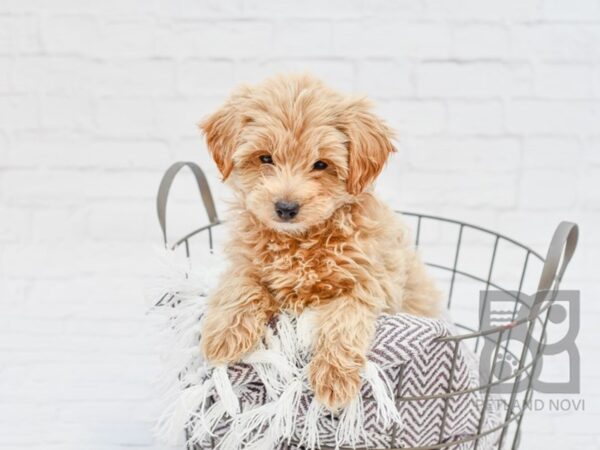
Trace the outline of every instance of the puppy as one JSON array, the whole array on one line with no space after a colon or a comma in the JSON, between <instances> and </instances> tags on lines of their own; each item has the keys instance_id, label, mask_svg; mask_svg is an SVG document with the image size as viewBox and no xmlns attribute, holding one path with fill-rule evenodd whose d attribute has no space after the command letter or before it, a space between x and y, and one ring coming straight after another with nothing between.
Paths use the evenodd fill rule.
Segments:
<instances>
[{"instance_id":1,"label":"puppy","mask_svg":"<svg viewBox=\"0 0 600 450\"><path fill-rule=\"evenodd\" d=\"M373 114L367 100L340 95L309 75L275 77L255 86L245 86L236 91L221 108L201 123L209 150L221 173L236 192L233 234L228 250L230 268L209 301L204 319L201 347L207 360L217 363L234 363L252 349L261 338L270 319L283 309L297 314L310 307L315 313L317 330L314 352L309 368L309 381L319 402L333 411L344 406L357 395L361 386L360 372L373 336L377 316L382 313L406 312L423 316L438 316L441 311L438 292L411 244L407 230L393 211L374 196L371 186L393 150L391 131L384 122Z\"/></svg>"}]
</instances>

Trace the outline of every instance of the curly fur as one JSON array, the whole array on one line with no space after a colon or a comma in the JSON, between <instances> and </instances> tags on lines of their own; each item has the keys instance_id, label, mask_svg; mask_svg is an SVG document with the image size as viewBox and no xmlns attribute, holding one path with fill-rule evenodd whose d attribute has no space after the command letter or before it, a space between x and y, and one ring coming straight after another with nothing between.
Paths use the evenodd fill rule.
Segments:
<instances>
[{"instance_id":1,"label":"curly fur","mask_svg":"<svg viewBox=\"0 0 600 450\"><path fill-rule=\"evenodd\" d=\"M438 292L411 244L407 230L396 214L374 196L370 187L393 151L391 130L371 110L367 100L340 95L309 75L272 78L259 85L242 87L217 111L202 123L209 150L222 174L237 194L232 212L233 234L228 250L231 267L210 299L204 320L201 347L206 358L212 362L227 363L237 361L261 339L272 316L282 310L299 313L308 308L314 309L318 330L309 377L317 399L331 410L348 404L358 393L366 354L374 332L375 319L381 313L407 312L424 316L438 316L441 312ZM290 222L277 218L273 205L278 200L295 201L301 205L298 215ZM317 160L328 164L326 170L312 170ZM271 155L274 164L261 164L261 155Z\"/></svg>"}]
</instances>

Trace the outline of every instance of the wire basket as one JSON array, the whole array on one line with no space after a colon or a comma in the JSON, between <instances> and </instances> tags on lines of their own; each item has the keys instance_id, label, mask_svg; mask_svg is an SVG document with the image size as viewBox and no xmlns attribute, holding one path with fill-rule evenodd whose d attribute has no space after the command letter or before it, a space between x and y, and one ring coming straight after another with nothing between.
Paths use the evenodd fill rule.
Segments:
<instances>
[{"instance_id":1,"label":"wire basket","mask_svg":"<svg viewBox=\"0 0 600 450\"><path fill-rule=\"evenodd\" d=\"M403 217L413 225L416 246L446 296L446 303L457 331L453 335L443 338L453 343L455 362L459 347L464 345L476 355L480 362L480 386L454 392L449 381L446 393L428 396L396 396L397 402L409 402L441 399L445 402L439 443L409 450L446 449L461 445L477 450L483 439L493 435L493 449L518 449L524 414L532 400L534 381L541 369L546 341L546 333L562 277L577 245L578 229L576 224L565 222L559 224L552 238L545 258L534 250L506 236L478 226L442 217L408 212L402 212ZM157 198L157 211L165 246L182 251L191 260L196 252L212 252L218 250L224 237L221 233L221 224L207 180L199 166L191 162L180 162L172 165L163 176ZM191 169L203 200L209 223L188 233L169 246L167 242L166 209L169 190L176 175L184 167ZM482 401L476 434L451 441L442 440L450 398L479 390ZM486 416L492 410L501 415L498 425L485 430L484 424ZM393 428L390 449L399 448L393 437L397 430ZM494 302L500 302L500 309L494 313ZM450 373L450 381L454 374L454 363ZM167 300L166 295L159 302L159 306ZM401 392L399 379L396 392ZM195 450L194 445L189 443L189 450Z\"/></svg>"}]
</instances>

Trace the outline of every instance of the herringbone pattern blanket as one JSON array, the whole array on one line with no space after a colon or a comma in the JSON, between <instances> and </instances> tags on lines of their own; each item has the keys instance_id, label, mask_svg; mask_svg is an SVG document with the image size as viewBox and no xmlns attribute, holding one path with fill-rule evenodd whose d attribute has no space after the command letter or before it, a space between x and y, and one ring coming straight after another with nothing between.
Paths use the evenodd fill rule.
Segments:
<instances>
[{"instance_id":1,"label":"herringbone pattern blanket","mask_svg":"<svg viewBox=\"0 0 600 450\"><path fill-rule=\"evenodd\" d=\"M364 381L360 396L342 411L334 414L323 409L314 399L306 377L306 366L310 360L313 331L310 310L298 317L282 314L272 324L260 347L238 364L228 367L213 367L202 361L198 343L201 333L200 322L207 287L188 278L171 295L167 304L167 332L177 337L168 344L171 373L169 380L170 403L159 423L159 434L166 437L181 434L185 428L188 441L195 449L254 450L338 447L385 449L390 448L424 448L446 442L444 449L462 450L474 448L474 442L467 439L481 431L490 430L499 423L497 412L489 404L479 430L484 393L474 389L480 384L477 361L471 353L453 340L444 339L451 335L450 327L445 321L417 317L406 314L380 316L376 334L363 375ZM497 434L490 433L478 442L478 450L489 449Z\"/></svg>"}]
</instances>

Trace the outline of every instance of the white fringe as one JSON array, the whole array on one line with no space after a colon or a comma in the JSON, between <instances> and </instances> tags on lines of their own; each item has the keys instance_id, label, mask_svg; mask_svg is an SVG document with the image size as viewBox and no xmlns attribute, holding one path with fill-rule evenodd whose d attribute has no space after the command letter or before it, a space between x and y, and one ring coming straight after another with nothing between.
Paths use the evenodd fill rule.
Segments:
<instances>
[{"instance_id":1,"label":"white fringe","mask_svg":"<svg viewBox=\"0 0 600 450\"><path fill-rule=\"evenodd\" d=\"M358 396L352 400L348 406L342 411L336 433L336 449L345 443L353 448L355 448L360 441L366 439L366 432L364 428L364 410L362 397Z\"/></svg>"},{"instance_id":2,"label":"white fringe","mask_svg":"<svg viewBox=\"0 0 600 450\"><path fill-rule=\"evenodd\" d=\"M397 409L394 397L394 391L390 386L389 382L386 378L382 369L371 361L367 361L364 370L364 377L370 386L377 406L376 411L376 421L383 423L386 427L394 423L400 423L401 419L400 414Z\"/></svg>"},{"instance_id":3,"label":"white fringe","mask_svg":"<svg viewBox=\"0 0 600 450\"><path fill-rule=\"evenodd\" d=\"M323 416L324 412L324 408L313 398L304 418L305 422L300 438L300 446L310 449L320 447L320 437L318 427L318 422Z\"/></svg>"},{"instance_id":4,"label":"white fringe","mask_svg":"<svg viewBox=\"0 0 600 450\"><path fill-rule=\"evenodd\" d=\"M213 369L212 379L216 391L225 410L231 417L235 417L239 412L239 403L230 380L227 374L227 367L224 365L218 365Z\"/></svg>"}]
</instances>

